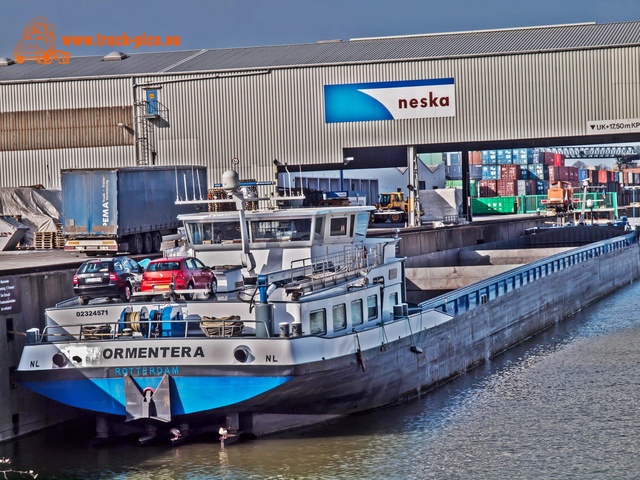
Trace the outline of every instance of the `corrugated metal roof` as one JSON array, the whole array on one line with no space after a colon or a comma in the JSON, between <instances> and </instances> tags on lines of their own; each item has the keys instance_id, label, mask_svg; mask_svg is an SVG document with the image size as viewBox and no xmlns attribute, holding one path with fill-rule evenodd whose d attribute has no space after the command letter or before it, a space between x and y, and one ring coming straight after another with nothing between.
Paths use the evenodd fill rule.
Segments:
<instances>
[{"instance_id":1,"label":"corrugated metal roof","mask_svg":"<svg viewBox=\"0 0 640 480\"><path fill-rule=\"evenodd\" d=\"M86 77L149 75L164 73L222 71L299 66L377 62L526 53L563 50L586 49L640 45L640 21L598 24L594 23L448 33L360 39L304 44L153 53L136 53L121 61L102 61L102 56L82 57L72 57L68 65L60 65L55 61L49 65L40 65L32 61L0 68L0 81L11 81Z\"/></svg>"}]
</instances>

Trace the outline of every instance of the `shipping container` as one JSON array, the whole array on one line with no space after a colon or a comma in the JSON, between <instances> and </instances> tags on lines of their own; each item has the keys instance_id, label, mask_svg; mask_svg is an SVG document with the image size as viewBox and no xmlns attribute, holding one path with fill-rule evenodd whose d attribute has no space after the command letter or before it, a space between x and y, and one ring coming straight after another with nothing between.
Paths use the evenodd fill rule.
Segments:
<instances>
[{"instance_id":1,"label":"shipping container","mask_svg":"<svg viewBox=\"0 0 640 480\"><path fill-rule=\"evenodd\" d=\"M447 158L447 165L461 165L461 154L458 152L452 152L446 154Z\"/></svg>"},{"instance_id":2,"label":"shipping container","mask_svg":"<svg viewBox=\"0 0 640 480\"><path fill-rule=\"evenodd\" d=\"M532 180L518 180L516 183L516 196L529 195L536 195L536 181Z\"/></svg>"},{"instance_id":3,"label":"shipping container","mask_svg":"<svg viewBox=\"0 0 640 480\"><path fill-rule=\"evenodd\" d=\"M558 153L554 153L553 156L553 164L554 166L563 167L565 166L565 156L562 154Z\"/></svg>"},{"instance_id":4,"label":"shipping container","mask_svg":"<svg viewBox=\"0 0 640 480\"><path fill-rule=\"evenodd\" d=\"M537 150L533 152L533 158L531 163L536 164L544 164L545 154L545 152Z\"/></svg>"},{"instance_id":5,"label":"shipping container","mask_svg":"<svg viewBox=\"0 0 640 480\"><path fill-rule=\"evenodd\" d=\"M503 196L516 196L516 180L498 180L496 185L497 189L497 195L502 197Z\"/></svg>"},{"instance_id":6,"label":"shipping container","mask_svg":"<svg viewBox=\"0 0 640 480\"><path fill-rule=\"evenodd\" d=\"M518 149L513 149L512 154L513 164L527 165L528 164L533 163L534 154L534 150L530 148L522 148Z\"/></svg>"},{"instance_id":7,"label":"shipping container","mask_svg":"<svg viewBox=\"0 0 640 480\"><path fill-rule=\"evenodd\" d=\"M497 194L497 180L480 180L478 183L478 191L479 197L495 197Z\"/></svg>"},{"instance_id":8,"label":"shipping container","mask_svg":"<svg viewBox=\"0 0 640 480\"><path fill-rule=\"evenodd\" d=\"M549 184L549 182L545 180L536 180L536 195L546 195L548 190Z\"/></svg>"},{"instance_id":9,"label":"shipping container","mask_svg":"<svg viewBox=\"0 0 640 480\"><path fill-rule=\"evenodd\" d=\"M446 175L449 179L458 180L462 178L462 166L460 165L451 165L446 167Z\"/></svg>"},{"instance_id":10,"label":"shipping container","mask_svg":"<svg viewBox=\"0 0 640 480\"><path fill-rule=\"evenodd\" d=\"M180 166L175 167L127 167L108 169L67 169L61 171L63 235L66 241L65 250L80 251L90 254L125 252L140 254L156 253L160 251L163 235L176 234L179 224L177 216L184 213L196 213L195 205L176 205L176 199L186 200L207 199L207 177L206 166Z\"/></svg>"},{"instance_id":11,"label":"shipping container","mask_svg":"<svg viewBox=\"0 0 640 480\"><path fill-rule=\"evenodd\" d=\"M581 182L585 180L591 180L591 171L586 169L578 169L578 181Z\"/></svg>"},{"instance_id":12,"label":"shipping container","mask_svg":"<svg viewBox=\"0 0 640 480\"><path fill-rule=\"evenodd\" d=\"M512 181L520 179L520 165L500 165L500 175L499 180L507 180Z\"/></svg>"},{"instance_id":13,"label":"shipping container","mask_svg":"<svg viewBox=\"0 0 640 480\"><path fill-rule=\"evenodd\" d=\"M602 185L606 184L609 180L609 172L606 170L598 170L597 173L597 177L598 183Z\"/></svg>"},{"instance_id":14,"label":"shipping container","mask_svg":"<svg viewBox=\"0 0 640 480\"><path fill-rule=\"evenodd\" d=\"M529 174L529 178L533 180L548 180L548 170L549 166L542 164L532 164L528 166Z\"/></svg>"},{"instance_id":15,"label":"shipping container","mask_svg":"<svg viewBox=\"0 0 640 480\"><path fill-rule=\"evenodd\" d=\"M554 153L550 152L544 152L544 162L542 163L549 165L554 165Z\"/></svg>"},{"instance_id":16,"label":"shipping container","mask_svg":"<svg viewBox=\"0 0 640 480\"><path fill-rule=\"evenodd\" d=\"M472 210L473 214L477 215L510 214L517 213L516 210L517 201L515 196L509 197L499 197L477 198L472 198Z\"/></svg>"},{"instance_id":17,"label":"shipping container","mask_svg":"<svg viewBox=\"0 0 640 480\"><path fill-rule=\"evenodd\" d=\"M483 166L481 165L477 165L473 164L475 165L470 165L469 170L469 176L471 179L478 180L482 179L482 170Z\"/></svg>"},{"instance_id":18,"label":"shipping container","mask_svg":"<svg viewBox=\"0 0 640 480\"><path fill-rule=\"evenodd\" d=\"M489 165L493 164L493 165L497 164L497 154L496 150L483 150L482 152L481 150L481 155L482 165Z\"/></svg>"},{"instance_id":19,"label":"shipping container","mask_svg":"<svg viewBox=\"0 0 640 480\"><path fill-rule=\"evenodd\" d=\"M499 165L482 165L482 180L500 180L500 170Z\"/></svg>"},{"instance_id":20,"label":"shipping container","mask_svg":"<svg viewBox=\"0 0 640 480\"><path fill-rule=\"evenodd\" d=\"M480 165L483 163L482 160L482 152L480 151L471 151L473 152L469 152L469 160L470 164L476 165Z\"/></svg>"},{"instance_id":21,"label":"shipping container","mask_svg":"<svg viewBox=\"0 0 640 480\"><path fill-rule=\"evenodd\" d=\"M512 150L508 149L509 150L501 149L496 151L496 153L497 163L501 165L506 164L512 164Z\"/></svg>"}]
</instances>

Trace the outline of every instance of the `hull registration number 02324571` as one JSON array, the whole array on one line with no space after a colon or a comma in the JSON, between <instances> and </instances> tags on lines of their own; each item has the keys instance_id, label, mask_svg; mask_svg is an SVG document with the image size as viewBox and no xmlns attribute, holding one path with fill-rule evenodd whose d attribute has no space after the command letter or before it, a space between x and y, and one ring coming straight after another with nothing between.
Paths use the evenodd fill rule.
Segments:
<instances>
[{"instance_id":1,"label":"hull registration number 02324571","mask_svg":"<svg viewBox=\"0 0 640 480\"><path fill-rule=\"evenodd\" d=\"M99 316L103 316L108 315L108 310L78 310L80 311L76 311L76 316L79 317Z\"/></svg>"}]
</instances>

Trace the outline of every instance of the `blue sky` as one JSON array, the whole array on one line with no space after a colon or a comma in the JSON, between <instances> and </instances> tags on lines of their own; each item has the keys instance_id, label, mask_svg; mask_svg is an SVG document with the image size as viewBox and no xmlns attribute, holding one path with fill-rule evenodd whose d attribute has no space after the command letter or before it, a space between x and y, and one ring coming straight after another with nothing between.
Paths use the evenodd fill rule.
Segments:
<instances>
[{"instance_id":1,"label":"blue sky","mask_svg":"<svg viewBox=\"0 0 640 480\"><path fill-rule=\"evenodd\" d=\"M44 16L49 23L55 25L58 47L74 55L103 55L117 49L128 53L141 52L236 47L316 42L322 40L445 32L587 22L640 21L640 0L445 0L436 2L432 0L373 0L365 1L343 0L116 0L0 0L0 56L11 57L26 23L39 16ZM62 47L61 35L82 36L102 35L115 36L123 34L132 35L180 36L180 47L122 47L104 46Z\"/></svg>"}]
</instances>

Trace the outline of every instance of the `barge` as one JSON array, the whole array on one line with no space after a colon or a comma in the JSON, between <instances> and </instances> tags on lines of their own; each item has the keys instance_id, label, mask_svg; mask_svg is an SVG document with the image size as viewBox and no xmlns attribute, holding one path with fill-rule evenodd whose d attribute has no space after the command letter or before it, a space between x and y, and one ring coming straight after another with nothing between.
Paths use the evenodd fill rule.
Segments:
<instances>
[{"instance_id":1,"label":"barge","mask_svg":"<svg viewBox=\"0 0 640 480\"><path fill-rule=\"evenodd\" d=\"M102 303L80 306L69 301L47 310L44 330L31 329L17 371L19 381L31 390L59 402L94 414L97 420L97 440L123 433L138 432L141 444L164 437L178 443L197 433L220 431L261 435L380 407L418 396L638 278L640 271L638 245L634 231L541 260L414 306L406 302L405 258L397 256L398 236L367 238L370 207L352 206L296 209L244 210L245 202L236 177L230 176L224 184L235 200L238 210L180 215L187 234L189 250L215 269L218 287L214 298L183 300L180 292L153 300L129 303ZM568 286L581 286L578 293Z\"/></svg>"}]
</instances>

